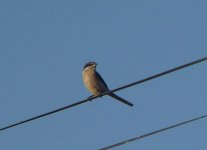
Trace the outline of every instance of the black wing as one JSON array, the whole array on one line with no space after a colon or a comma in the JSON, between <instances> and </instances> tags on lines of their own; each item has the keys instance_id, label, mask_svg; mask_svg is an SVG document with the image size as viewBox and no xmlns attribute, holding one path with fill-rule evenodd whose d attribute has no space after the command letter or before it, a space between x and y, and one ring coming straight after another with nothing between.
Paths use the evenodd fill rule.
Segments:
<instances>
[{"instance_id":1,"label":"black wing","mask_svg":"<svg viewBox=\"0 0 207 150\"><path fill-rule=\"evenodd\" d=\"M107 85L101 76L98 72L96 72L97 76L105 86L108 90L108 86Z\"/></svg>"}]
</instances>

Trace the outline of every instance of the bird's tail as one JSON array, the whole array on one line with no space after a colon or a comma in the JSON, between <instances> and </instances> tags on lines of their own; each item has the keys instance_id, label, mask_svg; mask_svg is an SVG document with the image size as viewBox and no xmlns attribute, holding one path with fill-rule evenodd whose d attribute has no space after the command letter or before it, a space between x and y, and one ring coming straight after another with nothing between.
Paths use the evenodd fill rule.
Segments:
<instances>
[{"instance_id":1,"label":"bird's tail","mask_svg":"<svg viewBox=\"0 0 207 150\"><path fill-rule=\"evenodd\" d=\"M108 95L123 103L124 103L130 106L133 106L133 104L126 100L113 93L109 93Z\"/></svg>"}]
</instances>

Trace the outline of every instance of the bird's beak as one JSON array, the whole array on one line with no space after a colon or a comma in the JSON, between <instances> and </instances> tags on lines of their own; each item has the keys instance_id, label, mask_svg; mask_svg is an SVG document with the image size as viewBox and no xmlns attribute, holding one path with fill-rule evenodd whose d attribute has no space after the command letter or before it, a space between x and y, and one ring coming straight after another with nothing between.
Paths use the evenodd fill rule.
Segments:
<instances>
[{"instance_id":1,"label":"bird's beak","mask_svg":"<svg viewBox=\"0 0 207 150\"><path fill-rule=\"evenodd\" d=\"M96 66L98 65L96 63L91 66L97 67Z\"/></svg>"}]
</instances>

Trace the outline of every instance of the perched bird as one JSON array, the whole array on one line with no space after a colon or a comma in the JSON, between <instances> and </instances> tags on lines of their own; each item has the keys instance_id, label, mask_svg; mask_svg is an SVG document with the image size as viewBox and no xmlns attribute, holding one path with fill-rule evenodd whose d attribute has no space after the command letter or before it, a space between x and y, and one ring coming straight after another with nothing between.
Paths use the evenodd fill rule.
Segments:
<instances>
[{"instance_id":1,"label":"perched bird","mask_svg":"<svg viewBox=\"0 0 207 150\"><path fill-rule=\"evenodd\" d=\"M92 94L96 96L104 92L109 91L109 89L104 81L100 75L96 70L97 63L93 62L89 62L87 63L86 63L83 69L82 76L83 74L83 80L86 87ZM113 93L109 93L108 95L114 98L119 101L124 103L130 106L133 106L133 104L122 98Z\"/></svg>"}]
</instances>

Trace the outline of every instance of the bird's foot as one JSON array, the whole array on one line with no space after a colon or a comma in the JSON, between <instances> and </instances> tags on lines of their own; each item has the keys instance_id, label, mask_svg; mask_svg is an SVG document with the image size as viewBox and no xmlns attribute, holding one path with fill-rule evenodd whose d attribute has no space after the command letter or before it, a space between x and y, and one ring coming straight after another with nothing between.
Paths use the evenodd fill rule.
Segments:
<instances>
[{"instance_id":1,"label":"bird's foot","mask_svg":"<svg viewBox=\"0 0 207 150\"><path fill-rule=\"evenodd\" d=\"M94 100L90 98L95 97L93 96L94 95L90 96L86 99L90 99L88 100L90 101Z\"/></svg>"}]
</instances>

